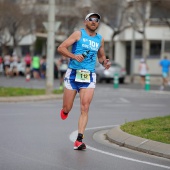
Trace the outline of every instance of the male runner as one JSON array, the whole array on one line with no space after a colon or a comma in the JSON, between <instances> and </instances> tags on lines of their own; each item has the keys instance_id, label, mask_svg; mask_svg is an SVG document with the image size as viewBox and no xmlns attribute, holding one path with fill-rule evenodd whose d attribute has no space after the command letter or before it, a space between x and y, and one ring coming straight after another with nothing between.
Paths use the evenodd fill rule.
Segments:
<instances>
[{"instance_id":1,"label":"male runner","mask_svg":"<svg viewBox=\"0 0 170 170\"><path fill-rule=\"evenodd\" d=\"M169 70L170 66L170 62L167 57L166 55L164 58L164 59L161 60L160 63L159 63L162 68L162 84L160 88L160 90L164 90L164 89L167 84L170 85L170 82L168 82Z\"/></svg>"},{"instance_id":2,"label":"male runner","mask_svg":"<svg viewBox=\"0 0 170 170\"><path fill-rule=\"evenodd\" d=\"M84 24L86 29L82 29L71 34L58 48L58 52L62 55L70 58L70 60L64 81L65 86L64 90L63 101L63 107L60 113L61 117L63 120L67 118L69 113L72 108L75 97L78 91L80 95L81 114L79 118L78 125L78 134L77 139L74 144L74 150L82 150L86 149L86 145L82 142L83 136L88 120L88 115L89 107L93 97L96 80L95 68L97 56L99 62L106 68L104 69L109 69L110 65L109 61L106 57L104 51L104 39L99 34L95 32L99 25L100 19L100 15L96 13L89 13L85 18ZM72 45L72 53L67 49Z\"/></svg>"}]
</instances>

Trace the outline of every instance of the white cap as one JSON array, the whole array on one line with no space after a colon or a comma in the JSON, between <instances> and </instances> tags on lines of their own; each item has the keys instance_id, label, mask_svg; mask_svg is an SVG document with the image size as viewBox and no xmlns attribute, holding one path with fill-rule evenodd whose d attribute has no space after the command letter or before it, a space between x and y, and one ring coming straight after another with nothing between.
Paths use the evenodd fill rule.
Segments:
<instances>
[{"instance_id":1,"label":"white cap","mask_svg":"<svg viewBox=\"0 0 170 170\"><path fill-rule=\"evenodd\" d=\"M142 58L140 61L141 62L145 62L145 59Z\"/></svg>"},{"instance_id":2,"label":"white cap","mask_svg":"<svg viewBox=\"0 0 170 170\"><path fill-rule=\"evenodd\" d=\"M99 20L101 18L99 14L97 13L89 13L85 18L86 21L90 16L95 15L98 17Z\"/></svg>"}]
</instances>

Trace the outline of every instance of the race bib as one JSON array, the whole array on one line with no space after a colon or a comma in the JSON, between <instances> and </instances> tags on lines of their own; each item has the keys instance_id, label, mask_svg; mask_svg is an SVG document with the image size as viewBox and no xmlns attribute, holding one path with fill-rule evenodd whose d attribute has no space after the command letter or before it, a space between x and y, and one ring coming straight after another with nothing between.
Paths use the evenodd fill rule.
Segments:
<instances>
[{"instance_id":1,"label":"race bib","mask_svg":"<svg viewBox=\"0 0 170 170\"><path fill-rule=\"evenodd\" d=\"M90 71L86 70L76 70L76 76L75 81L78 82L83 82L90 83Z\"/></svg>"}]
</instances>

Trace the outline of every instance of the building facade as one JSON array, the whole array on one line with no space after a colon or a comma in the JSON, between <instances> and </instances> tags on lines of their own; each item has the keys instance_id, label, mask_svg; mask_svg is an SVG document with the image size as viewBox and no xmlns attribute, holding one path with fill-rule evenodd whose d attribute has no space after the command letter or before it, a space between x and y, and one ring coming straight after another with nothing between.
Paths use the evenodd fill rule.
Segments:
<instances>
[{"instance_id":1,"label":"building facade","mask_svg":"<svg viewBox=\"0 0 170 170\"><path fill-rule=\"evenodd\" d=\"M149 73L156 76L161 74L161 68L159 67L159 63L160 59L167 55L170 59L170 29L168 25L169 22L168 17L169 13L167 12L165 17L163 19L162 14L166 12L165 6L161 7L158 1L157 5L153 4L151 0L144 4L140 4L138 0L117 0L119 3L119 7L116 11L116 15L112 13L111 15L115 15L116 17L114 23L120 24L119 23L121 19L123 21L122 25L127 27L125 29L115 36L113 37L115 30L113 25L108 26L107 21L107 16L102 17L102 21L98 30L98 31L103 37L105 41L105 48L106 54L109 58L114 60L126 68L128 74L138 74L138 66L140 59L144 57L147 61L149 68ZM56 46L66 38L74 30L83 26L82 20L85 14L92 11L97 12L102 10L94 8L94 5L91 0L56 0L56 21L60 21L61 25L56 33ZM19 3L24 12L28 13L34 9L34 12L38 15L40 14L46 17L46 22L48 18L48 0L15 0L16 3ZM47 48L46 47L47 32L44 27L44 30L40 32L35 32L33 37L27 36L20 42L20 46L33 46L37 39L43 39L44 43L43 45L43 49ZM122 19L122 12L126 6L126 12ZM120 3L122 5L120 8ZM143 16L143 20L141 19Z\"/></svg>"},{"instance_id":2,"label":"building facade","mask_svg":"<svg viewBox=\"0 0 170 170\"><path fill-rule=\"evenodd\" d=\"M138 70L138 66L141 58L145 58L149 67L149 73L154 76L161 75L161 68L159 65L159 61L165 56L170 57L170 28L168 24L170 16L168 12L162 18L163 11L166 10L165 7L161 7L158 3L156 7L156 5L148 1L145 5L145 9L141 9L140 8L140 4L134 9L134 5L134 0L126 2L133 4L129 8L129 12L133 12L132 14L137 16L136 17L134 22L138 22L134 27L132 25L114 38L114 60L119 63L127 69L128 74L132 74L131 70L135 76L139 74ZM143 15L144 19L142 21L138 21L139 17L136 12L140 10L143 11ZM139 30L144 30L144 33L140 32ZM133 47L133 43L135 43L134 50ZM141 4L141 8L144 6ZM132 11L132 9L136 10L136 11ZM126 19L125 22L129 22ZM145 25L143 26L144 21ZM145 49L144 47L145 44Z\"/></svg>"}]
</instances>

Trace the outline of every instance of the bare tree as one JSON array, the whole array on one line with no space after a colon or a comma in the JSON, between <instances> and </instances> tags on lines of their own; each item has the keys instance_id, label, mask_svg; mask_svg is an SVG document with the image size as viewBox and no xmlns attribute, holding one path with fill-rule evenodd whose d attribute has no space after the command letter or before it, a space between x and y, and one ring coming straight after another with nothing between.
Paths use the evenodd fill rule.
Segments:
<instances>
[{"instance_id":1,"label":"bare tree","mask_svg":"<svg viewBox=\"0 0 170 170\"><path fill-rule=\"evenodd\" d=\"M8 34L7 29L6 14L4 11L4 10L6 7L6 5L2 2L0 2L0 12L1 10L0 15L0 45L2 48L2 54L3 56L8 52L7 48L7 44L10 42L11 38L12 37Z\"/></svg>"},{"instance_id":2,"label":"bare tree","mask_svg":"<svg viewBox=\"0 0 170 170\"><path fill-rule=\"evenodd\" d=\"M81 17L81 13L80 8L76 5L76 1L69 0L65 1L64 0L63 4L58 4L57 6L57 10L58 8L56 15L56 21L61 21L61 26L59 30L60 34L65 33L67 37L68 36L72 33L76 25L80 19Z\"/></svg>"},{"instance_id":3,"label":"bare tree","mask_svg":"<svg viewBox=\"0 0 170 170\"><path fill-rule=\"evenodd\" d=\"M135 2L136 3L135 5L133 1L133 8L135 8L136 17L135 26L136 31L137 31L143 35L142 46L143 46L142 55L143 58L146 58L149 53L147 42L146 31L146 27L152 25L152 21L154 19L158 20L157 21L157 23L167 25L170 27L170 20L169 22L170 14L170 2L167 0L163 1L159 0L140 0ZM155 21L155 20L153 21L154 23Z\"/></svg>"},{"instance_id":4,"label":"bare tree","mask_svg":"<svg viewBox=\"0 0 170 170\"><path fill-rule=\"evenodd\" d=\"M119 34L127 28L129 27L129 24L127 24L123 21L126 20L126 16L129 6L127 6L127 3L123 0L111 0L99 1L98 3L98 0L92 0L93 4L92 6L96 12L99 12L102 16L104 24L105 23L111 27L114 31L113 32L113 38L117 35Z\"/></svg>"},{"instance_id":5,"label":"bare tree","mask_svg":"<svg viewBox=\"0 0 170 170\"><path fill-rule=\"evenodd\" d=\"M163 23L168 25L170 28L170 1L168 0L133 0L127 2L123 0L106 0L104 1L92 0L92 8L95 12L99 12L102 16L103 19L102 19L104 23L108 24L113 30L112 41L116 35L118 35L126 29L130 27L134 27L137 32L141 33L143 37L142 42L143 49L142 51L142 55L145 59L146 58L149 52L148 46L147 43L146 31L146 27L150 25L151 19L151 18L155 17L156 18ZM114 48L113 47L113 42L111 42L110 45L110 49ZM112 56L112 49L110 52L110 56ZM133 25L130 21L130 19L133 20Z\"/></svg>"},{"instance_id":6,"label":"bare tree","mask_svg":"<svg viewBox=\"0 0 170 170\"><path fill-rule=\"evenodd\" d=\"M32 29L32 15L30 14L23 14L23 13L20 8L18 4L11 2L8 1L8 0L1 3L1 15L3 15L4 22L3 23L3 31L6 31L6 35L10 35L9 36L13 41L13 50L19 55L17 50L19 42L23 39L23 37L31 33ZM6 43L10 40L6 40L2 43ZM2 38L2 33L1 36Z\"/></svg>"},{"instance_id":7,"label":"bare tree","mask_svg":"<svg viewBox=\"0 0 170 170\"><path fill-rule=\"evenodd\" d=\"M102 16L102 21L106 24L110 26L113 30L113 33L111 37L111 41L109 45L110 45L109 55L110 59L112 59L113 53L113 43L115 36L119 35L121 33L126 29L130 27L130 26L129 22L125 22L127 19L126 15L127 17L129 7L125 0L106 0L104 1L92 0L92 9L97 12L101 14Z\"/></svg>"},{"instance_id":8,"label":"bare tree","mask_svg":"<svg viewBox=\"0 0 170 170\"><path fill-rule=\"evenodd\" d=\"M143 58L146 58L148 54L147 44L146 43L147 39L146 38L146 27L149 23L151 7L150 0L143 0L139 1L135 0L134 1L130 3L133 10L133 14L132 12L133 17L132 17L134 21L133 22L133 26L135 30L143 35L142 44L143 48L142 53Z\"/></svg>"}]
</instances>

